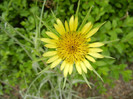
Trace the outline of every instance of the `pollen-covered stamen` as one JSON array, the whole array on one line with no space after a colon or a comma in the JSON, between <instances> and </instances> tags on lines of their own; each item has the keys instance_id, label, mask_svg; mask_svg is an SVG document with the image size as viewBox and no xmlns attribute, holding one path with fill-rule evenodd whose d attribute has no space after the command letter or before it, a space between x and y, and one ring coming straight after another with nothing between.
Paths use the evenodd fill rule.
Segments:
<instances>
[{"instance_id":1,"label":"pollen-covered stamen","mask_svg":"<svg viewBox=\"0 0 133 99\"><path fill-rule=\"evenodd\" d=\"M79 60L82 60L88 52L87 41L87 40L83 34L75 32L69 32L71 33L66 33L60 37L59 42L57 44L57 50L59 57L65 60L70 63L72 63Z\"/></svg>"}]
</instances>

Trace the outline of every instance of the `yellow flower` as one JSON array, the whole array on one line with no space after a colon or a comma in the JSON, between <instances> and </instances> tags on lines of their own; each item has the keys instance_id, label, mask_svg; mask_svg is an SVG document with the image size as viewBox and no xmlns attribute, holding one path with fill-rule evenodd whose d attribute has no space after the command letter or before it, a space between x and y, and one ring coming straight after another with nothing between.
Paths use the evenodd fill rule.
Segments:
<instances>
[{"instance_id":1,"label":"yellow flower","mask_svg":"<svg viewBox=\"0 0 133 99\"><path fill-rule=\"evenodd\" d=\"M58 19L56 20L57 24L54 24L54 27L58 33L57 36L55 33L51 32L46 32L46 34L50 37L48 38L41 38L41 42L42 41L46 43L44 46L53 50L44 53L43 56L45 57L49 57L49 59L47 61L48 64L51 63L51 68L53 68L60 64L61 64L60 69L63 70L64 70L64 76L65 78L68 74L69 72L70 76L73 70L73 66L75 66L79 74L86 73L87 73L87 69L92 70L93 70L93 68L90 63L89 61L94 62L95 62L95 59L93 58L103 58L103 56L98 52L102 52L102 49L98 48L99 47L103 46L104 44L100 42L90 43L90 37L96 33L100 27L97 27L92 29L92 25L93 26L91 22L86 23L83 27L82 29L77 31L78 23L78 17L74 17L73 15L70 19L69 24L66 20L64 26L63 23Z\"/></svg>"}]
</instances>

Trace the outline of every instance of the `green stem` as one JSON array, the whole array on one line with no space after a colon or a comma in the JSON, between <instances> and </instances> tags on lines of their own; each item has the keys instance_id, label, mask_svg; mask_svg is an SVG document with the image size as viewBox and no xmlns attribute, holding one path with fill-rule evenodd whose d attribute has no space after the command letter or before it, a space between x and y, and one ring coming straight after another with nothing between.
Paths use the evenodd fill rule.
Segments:
<instances>
[{"instance_id":1,"label":"green stem","mask_svg":"<svg viewBox=\"0 0 133 99\"><path fill-rule=\"evenodd\" d=\"M31 55L30 54L23 45L24 44L22 44L14 37L4 29L1 28L1 25L0 28L10 37L16 41L16 44L17 42L20 46L20 48L21 46L23 50L24 50L31 60L33 60Z\"/></svg>"},{"instance_id":2,"label":"green stem","mask_svg":"<svg viewBox=\"0 0 133 99\"><path fill-rule=\"evenodd\" d=\"M29 42L33 44L33 42L28 38L21 33L15 29L14 28L15 27L13 27L6 21L2 18L0 16L0 20L6 24L6 26L8 26L12 29L13 29L14 33L15 32L23 38Z\"/></svg>"}]
</instances>

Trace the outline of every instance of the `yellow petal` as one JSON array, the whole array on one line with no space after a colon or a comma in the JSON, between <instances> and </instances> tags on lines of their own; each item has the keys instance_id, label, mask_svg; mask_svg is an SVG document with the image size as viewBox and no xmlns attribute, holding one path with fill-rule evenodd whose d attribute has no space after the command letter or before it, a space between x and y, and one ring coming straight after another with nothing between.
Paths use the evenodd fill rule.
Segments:
<instances>
[{"instance_id":1,"label":"yellow petal","mask_svg":"<svg viewBox=\"0 0 133 99\"><path fill-rule=\"evenodd\" d=\"M99 48L89 48L89 52L102 52L103 50Z\"/></svg>"},{"instance_id":2,"label":"yellow petal","mask_svg":"<svg viewBox=\"0 0 133 99\"><path fill-rule=\"evenodd\" d=\"M62 60L63 59L59 59L55 60L51 65L51 68L53 68L57 66Z\"/></svg>"},{"instance_id":3,"label":"yellow petal","mask_svg":"<svg viewBox=\"0 0 133 99\"><path fill-rule=\"evenodd\" d=\"M82 70L86 73L87 73L87 69L83 62L80 62Z\"/></svg>"},{"instance_id":4,"label":"yellow petal","mask_svg":"<svg viewBox=\"0 0 133 99\"><path fill-rule=\"evenodd\" d=\"M88 53L88 54L96 58L103 58L104 56L98 53L92 52Z\"/></svg>"},{"instance_id":5,"label":"yellow petal","mask_svg":"<svg viewBox=\"0 0 133 99\"><path fill-rule=\"evenodd\" d=\"M47 35L52 38L58 40L58 36L51 32L46 32Z\"/></svg>"},{"instance_id":6,"label":"yellow petal","mask_svg":"<svg viewBox=\"0 0 133 99\"><path fill-rule=\"evenodd\" d=\"M95 62L95 59L90 56L87 55L86 58L91 61L94 62Z\"/></svg>"},{"instance_id":7,"label":"yellow petal","mask_svg":"<svg viewBox=\"0 0 133 99\"><path fill-rule=\"evenodd\" d=\"M69 73L71 76L71 74L73 70L73 64L70 64L69 67Z\"/></svg>"},{"instance_id":8,"label":"yellow petal","mask_svg":"<svg viewBox=\"0 0 133 99\"><path fill-rule=\"evenodd\" d=\"M41 38L40 40L46 43L55 44L56 42L57 41L47 38Z\"/></svg>"},{"instance_id":9,"label":"yellow petal","mask_svg":"<svg viewBox=\"0 0 133 99\"><path fill-rule=\"evenodd\" d=\"M87 34L87 38L88 38L95 34L99 29L99 27L93 29Z\"/></svg>"},{"instance_id":10,"label":"yellow petal","mask_svg":"<svg viewBox=\"0 0 133 99\"><path fill-rule=\"evenodd\" d=\"M65 21L65 28L68 33L69 31L69 27L67 21Z\"/></svg>"},{"instance_id":11,"label":"yellow petal","mask_svg":"<svg viewBox=\"0 0 133 99\"><path fill-rule=\"evenodd\" d=\"M69 69L69 64L66 64L65 68L64 69L64 77L68 77L67 76Z\"/></svg>"},{"instance_id":12,"label":"yellow petal","mask_svg":"<svg viewBox=\"0 0 133 99\"><path fill-rule=\"evenodd\" d=\"M81 31L81 33L85 33L89 32L89 31L92 27L93 26L91 22L87 22L89 23L85 24Z\"/></svg>"},{"instance_id":13,"label":"yellow petal","mask_svg":"<svg viewBox=\"0 0 133 99\"><path fill-rule=\"evenodd\" d=\"M46 63L50 63L58 59L60 57L57 55L55 56L54 56L48 59Z\"/></svg>"},{"instance_id":14,"label":"yellow petal","mask_svg":"<svg viewBox=\"0 0 133 99\"><path fill-rule=\"evenodd\" d=\"M65 29L63 24L60 19L58 19L56 20L58 25L62 31L64 33L65 33Z\"/></svg>"},{"instance_id":15,"label":"yellow petal","mask_svg":"<svg viewBox=\"0 0 133 99\"><path fill-rule=\"evenodd\" d=\"M82 73L81 67L79 62L78 62L74 65L76 65L76 68L79 74L83 74Z\"/></svg>"},{"instance_id":16,"label":"yellow petal","mask_svg":"<svg viewBox=\"0 0 133 99\"><path fill-rule=\"evenodd\" d=\"M73 15L70 19L69 23L70 31L74 31L74 17Z\"/></svg>"},{"instance_id":17,"label":"yellow petal","mask_svg":"<svg viewBox=\"0 0 133 99\"><path fill-rule=\"evenodd\" d=\"M58 47L54 44L45 44L44 46L48 48L56 48Z\"/></svg>"},{"instance_id":18,"label":"yellow petal","mask_svg":"<svg viewBox=\"0 0 133 99\"><path fill-rule=\"evenodd\" d=\"M94 43L89 44L89 47L100 47L104 45L104 43L98 42Z\"/></svg>"},{"instance_id":19,"label":"yellow petal","mask_svg":"<svg viewBox=\"0 0 133 99\"><path fill-rule=\"evenodd\" d=\"M74 24L74 30L75 32L78 26L78 17L75 17Z\"/></svg>"},{"instance_id":20,"label":"yellow petal","mask_svg":"<svg viewBox=\"0 0 133 99\"><path fill-rule=\"evenodd\" d=\"M59 34L61 35L65 33L63 29L59 26L56 24L54 24L54 27Z\"/></svg>"},{"instance_id":21,"label":"yellow petal","mask_svg":"<svg viewBox=\"0 0 133 99\"><path fill-rule=\"evenodd\" d=\"M57 54L57 51L49 51L47 52L46 52L42 55L45 57L53 56Z\"/></svg>"},{"instance_id":22,"label":"yellow petal","mask_svg":"<svg viewBox=\"0 0 133 99\"><path fill-rule=\"evenodd\" d=\"M93 70L93 68L89 62L85 59L83 61L85 65L89 70Z\"/></svg>"},{"instance_id":23,"label":"yellow petal","mask_svg":"<svg viewBox=\"0 0 133 99\"><path fill-rule=\"evenodd\" d=\"M63 70L66 65L66 63L67 62L63 61L60 67L60 70Z\"/></svg>"},{"instance_id":24,"label":"yellow petal","mask_svg":"<svg viewBox=\"0 0 133 99\"><path fill-rule=\"evenodd\" d=\"M87 42L90 42L91 40L91 38L88 38Z\"/></svg>"}]
</instances>

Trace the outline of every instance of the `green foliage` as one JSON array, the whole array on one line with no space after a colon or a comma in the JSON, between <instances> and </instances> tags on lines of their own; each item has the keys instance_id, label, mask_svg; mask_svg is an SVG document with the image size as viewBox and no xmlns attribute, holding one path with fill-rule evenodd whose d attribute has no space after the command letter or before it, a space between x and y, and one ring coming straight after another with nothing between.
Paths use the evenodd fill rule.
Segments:
<instances>
[{"instance_id":1,"label":"green foliage","mask_svg":"<svg viewBox=\"0 0 133 99\"><path fill-rule=\"evenodd\" d=\"M12 89L19 85L19 89L22 93L22 97L26 98L27 97L34 98L39 97L48 96L53 99L53 97L57 99L62 98L61 93L64 97L68 97L70 99L73 97L78 97L76 92L72 88L78 84L76 83L85 83L81 75L80 75L74 70L72 76L69 76L67 80L65 90L61 89L63 86L63 77L62 73L59 68L55 68L55 70L48 70L45 63L46 59L41 56L47 49L43 47L42 43L39 40L40 37L46 37L45 31L49 28L52 29L53 23L56 21L51 11L52 10L56 17L61 19L64 23L64 20L69 20L70 16L76 13L77 6L78 4L78 0L51 0L48 4L48 0L46 1L43 13L42 12L43 2L39 0L4 0L0 2L0 95L4 95L6 93L10 94ZM86 20L95 23L101 23L106 22L95 35L92 39L92 41L101 41L107 43L102 49L104 50L102 54L106 56L110 56L116 59L106 59L108 58L101 59L97 59L96 63L91 64L102 77L105 83L107 83L111 86L113 86L113 81L119 79L121 74L124 80L125 81L129 81L132 77L132 71L128 67L129 64L132 64L133 56L133 30L133 17L132 13L133 7L133 0L118 0L120 1L112 0L95 0L80 0L80 6L78 14L79 20L79 25L82 21L90 8L92 6L92 10ZM93 87L96 86L101 93L106 91L101 80L92 72L88 71L87 77ZM46 71L42 73L37 75L37 73L44 69L45 67ZM93 82L93 85L90 78L94 78L92 79L99 82ZM42 24L40 26L41 20ZM42 19L40 16L42 15Z\"/></svg>"}]
</instances>

